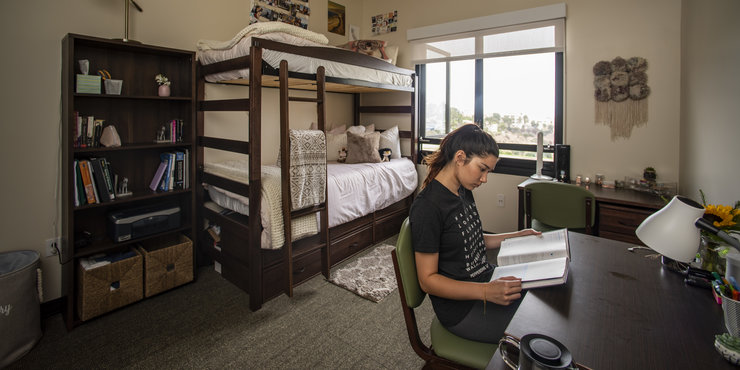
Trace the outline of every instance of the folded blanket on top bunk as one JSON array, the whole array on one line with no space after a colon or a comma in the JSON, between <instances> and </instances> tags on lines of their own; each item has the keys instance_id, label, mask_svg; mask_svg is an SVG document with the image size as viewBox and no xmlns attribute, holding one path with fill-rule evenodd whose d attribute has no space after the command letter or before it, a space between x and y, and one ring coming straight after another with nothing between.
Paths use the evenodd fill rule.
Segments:
<instances>
[{"instance_id":1,"label":"folded blanket on top bunk","mask_svg":"<svg viewBox=\"0 0 740 370\"><path fill-rule=\"evenodd\" d=\"M199 40L197 44L198 50L223 50L228 49L236 45L243 37L261 35L266 33L279 32L285 33L321 44L328 45L328 40L325 35L317 33L295 26L282 22L259 22L250 25L241 30L235 37L228 41L203 40Z\"/></svg>"},{"instance_id":2,"label":"folded blanket on top bunk","mask_svg":"<svg viewBox=\"0 0 740 370\"><path fill-rule=\"evenodd\" d=\"M405 157L386 162L376 163L342 164L328 162L327 167L327 182L329 218L329 227L333 227L382 209L411 195L417 186L417 176L413 162ZM284 243L279 183L280 168L262 165L262 182L263 188L262 197L261 218L263 226L262 241L262 249L279 249ZM207 186L211 199L221 206L243 214L248 214L248 199L213 186ZM239 181L245 181L247 165L245 161L232 160L218 163L205 163L205 171ZM316 234L318 230L316 217L308 215L293 221L293 240ZM275 193L275 182L268 177L277 177L276 196L266 194Z\"/></svg>"},{"instance_id":3,"label":"folded blanket on top bunk","mask_svg":"<svg viewBox=\"0 0 740 370\"><path fill-rule=\"evenodd\" d=\"M325 36L280 22L262 22L251 25L244 29L231 40L222 42L205 40L198 41L196 57L198 61L205 65L249 55L252 36L297 46L313 46L334 49L341 49L334 46L328 45L320 38ZM318 67L324 66L326 76L359 80L382 84L405 87L411 87L413 81L410 75L395 73L314 58L282 52L264 49L262 57L272 68L278 68L281 61L286 59L289 71L310 74L315 74ZM207 81L212 82L242 79L249 79L249 69L242 69L204 76Z\"/></svg>"}]
</instances>

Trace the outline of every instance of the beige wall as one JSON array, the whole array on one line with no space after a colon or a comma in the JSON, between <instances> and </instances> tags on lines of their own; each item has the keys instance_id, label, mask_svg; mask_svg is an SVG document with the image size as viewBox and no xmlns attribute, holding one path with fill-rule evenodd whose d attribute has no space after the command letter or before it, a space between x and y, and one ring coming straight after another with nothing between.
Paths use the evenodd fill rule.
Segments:
<instances>
[{"instance_id":1,"label":"beige wall","mask_svg":"<svg viewBox=\"0 0 740 370\"><path fill-rule=\"evenodd\" d=\"M737 90L723 85L721 98L710 87L737 75L728 69L738 64L737 38L717 40L718 35L737 35L737 26L728 27L733 21L714 22L715 17L737 15L736 0L686 1L682 4L693 12L683 16L683 22L692 35L684 35L686 49L709 55L707 59L699 55L683 55L688 67L681 74L681 2L669 0L643 1L567 0L566 107L566 143L573 145L573 173L590 174L601 172L612 178L638 176L646 165L656 166L661 180L687 182L690 196L701 186L725 202L738 198L736 188L728 180L737 180L738 169L729 159L738 157L737 148L730 145L738 139ZM0 221L0 252L23 249L43 251L44 240L59 234L60 222L59 180L61 39L67 32L110 38L123 37L123 1L81 0L9 0L0 2L0 34L6 51L1 59L3 120L0 126L0 162L4 173L0 201L4 208ZM130 38L150 44L193 50L198 39L228 40L247 24L250 0L222 0L215 2L191 0L140 1L145 13L131 12ZM593 63L618 56L641 56L649 59L648 77L652 92L649 102L649 123L635 130L629 140L610 141L608 128L595 125L591 87ZM370 16L398 9L400 31L378 37L405 47L405 29L468 18L552 4L559 1L507 0L498 1L478 0L453 5L447 1L337 0L347 6L347 23L361 26L363 38L370 38ZM476 194L486 231L508 231L516 228L516 185L523 177L494 174ZM60 297L60 265L52 258L43 257L45 300ZM349 121L346 94L330 97L329 125ZM326 34L326 0L311 0L311 29ZM306 107L290 111L297 125L308 125L312 119ZM681 96L681 79L705 84ZM226 88L208 89L209 96L239 94ZM396 117L374 117L380 126L392 124ZM348 37L328 34L331 44L342 44ZM495 207L496 194L505 194L505 208ZM265 108L265 121L272 121L276 116L275 109ZM401 50L398 63L409 68L409 57ZM721 47L728 47L729 61L725 61ZM275 93L266 90L266 102ZM689 147L684 151L679 150L679 143ZM242 119L223 117L224 122ZM686 141L697 136L701 142Z\"/></svg>"},{"instance_id":2,"label":"beige wall","mask_svg":"<svg viewBox=\"0 0 740 370\"><path fill-rule=\"evenodd\" d=\"M696 0L683 0L682 45L682 87L680 158L681 167L680 180L682 193L696 200L700 200L699 189L704 191L710 204L733 204L740 199L740 166L737 161L740 157L740 77L738 70L740 63L740 23L735 19L740 12L740 2L733 0L714 0L707 2Z\"/></svg>"},{"instance_id":3,"label":"beige wall","mask_svg":"<svg viewBox=\"0 0 740 370\"><path fill-rule=\"evenodd\" d=\"M602 173L609 179L622 179L626 176L641 177L643 167L652 166L658 170L659 181L677 182L679 178L679 164L680 50L681 3L673 0L660 0L647 2L640 0L611 1L597 0L567 0L565 75L565 143L571 145L572 175L592 176L596 173ZM610 60L618 56L626 58L638 56L648 59L648 82L653 94L648 98L649 110L648 125L634 129L630 139L611 140L609 127L594 124L593 65L600 60ZM407 29L487 15L561 3L563 0L543 1L471 1L452 7L448 1L429 0L422 3L382 0L363 3L366 21L363 25L363 32L369 32L369 16L398 9L400 32L380 36L385 40L407 46L405 39ZM498 232L514 230L516 226L517 193L514 186L525 178L511 175L491 175L487 185L475 191L485 229ZM410 53L399 55L399 63L407 68L411 66ZM498 193L505 196L505 206L501 208L495 206Z\"/></svg>"}]
</instances>

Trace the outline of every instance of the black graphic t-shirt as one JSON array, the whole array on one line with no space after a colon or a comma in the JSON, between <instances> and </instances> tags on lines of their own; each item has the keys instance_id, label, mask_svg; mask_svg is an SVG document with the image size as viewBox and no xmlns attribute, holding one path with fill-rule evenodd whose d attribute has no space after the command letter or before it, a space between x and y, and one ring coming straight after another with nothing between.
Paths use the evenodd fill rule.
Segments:
<instances>
[{"instance_id":1,"label":"black graphic t-shirt","mask_svg":"<svg viewBox=\"0 0 740 370\"><path fill-rule=\"evenodd\" d=\"M434 180L418 194L410 210L410 223L414 250L418 252L439 254L438 271L441 275L457 280L481 282L490 281L494 268L486 261L486 252L481 223L472 192L460 186L458 197L438 181ZM463 319L475 302L446 299L430 295L435 313L444 326L453 326Z\"/></svg>"}]
</instances>

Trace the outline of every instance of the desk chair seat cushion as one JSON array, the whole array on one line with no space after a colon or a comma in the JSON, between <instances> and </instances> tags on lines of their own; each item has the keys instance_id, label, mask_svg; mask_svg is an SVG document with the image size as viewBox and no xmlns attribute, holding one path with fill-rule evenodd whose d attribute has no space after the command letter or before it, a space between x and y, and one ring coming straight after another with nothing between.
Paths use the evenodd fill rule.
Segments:
<instances>
[{"instance_id":1,"label":"desk chair seat cushion","mask_svg":"<svg viewBox=\"0 0 740 370\"><path fill-rule=\"evenodd\" d=\"M430 330L432 347L433 351L439 356L473 368L485 368L499 346L495 344L471 341L455 335L447 330L435 316L432 322Z\"/></svg>"}]
</instances>

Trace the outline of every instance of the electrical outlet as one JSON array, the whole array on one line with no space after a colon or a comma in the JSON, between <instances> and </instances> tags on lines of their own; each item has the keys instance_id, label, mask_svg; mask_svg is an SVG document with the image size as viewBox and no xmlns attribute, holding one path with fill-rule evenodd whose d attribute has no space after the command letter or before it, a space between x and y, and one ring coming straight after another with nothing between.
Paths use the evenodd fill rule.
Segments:
<instances>
[{"instance_id":1,"label":"electrical outlet","mask_svg":"<svg viewBox=\"0 0 740 370\"><path fill-rule=\"evenodd\" d=\"M47 239L45 245L46 245L45 254L46 257L50 257L58 254L57 248L61 251L62 246L61 245L61 240L60 236L55 238Z\"/></svg>"},{"instance_id":2,"label":"electrical outlet","mask_svg":"<svg viewBox=\"0 0 740 370\"><path fill-rule=\"evenodd\" d=\"M504 207L505 205L505 198L504 194L498 194L497 197L498 203L498 207Z\"/></svg>"}]
</instances>

